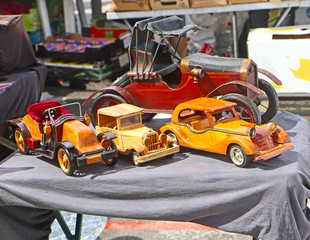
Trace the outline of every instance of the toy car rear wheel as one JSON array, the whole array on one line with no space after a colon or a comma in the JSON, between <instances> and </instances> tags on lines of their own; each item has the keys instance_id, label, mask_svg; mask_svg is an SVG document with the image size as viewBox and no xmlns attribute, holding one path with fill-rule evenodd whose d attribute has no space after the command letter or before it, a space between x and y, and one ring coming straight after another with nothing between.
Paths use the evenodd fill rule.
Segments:
<instances>
[{"instance_id":1,"label":"toy car rear wheel","mask_svg":"<svg viewBox=\"0 0 310 240\"><path fill-rule=\"evenodd\" d=\"M236 110L240 115L242 119L253 123L257 123L259 126L261 123L261 115L255 103L249 98L243 95L235 93L231 93L229 94L223 95L221 99L224 100L234 102L238 105L235 108Z\"/></svg>"},{"instance_id":2,"label":"toy car rear wheel","mask_svg":"<svg viewBox=\"0 0 310 240\"><path fill-rule=\"evenodd\" d=\"M169 147L175 147L179 145L179 142L176 136L173 132L169 131L165 132L167 136L169 136L173 141L173 143L169 144ZM175 155L174 153L172 154L166 156L166 157L171 158Z\"/></svg>"},{"instance_id":3,"label":"toy car rear wheel","mask_svg":"<svg viewBox=\"0 0 310 240\"><path fill-rule=\"evenodd\" d=\"M62 170L66 175L71 176L73 173L75 169L75 167L73 162L73 158L72 154L66 149L61 147L58 150L57 155L58 161L60 166Z\"/></svg>"},{"instance_id":4,"label":"toy car rear wheel","mask_svg":"<svg viewBox=\"0 0 310 240\"><path fill-rule=\"evenodd\" d=\"M250 158L249 157L239 145L234 144L230 147L229 151L229 154L230 158L235 165L239 167L245 167L249 164L250 160Z\"/></svg>"},{"instance_id":5,"label":"toy car rear wheel","mask_svg":"<svg viewBox=\"0 0 310 240\"><path fill-rule=\"evenodd\" d=\"M134 151L132 153L133 164L134 162L135 166L140 166L140 163L138 159L140 156L140 154L138 152Z\"/></svg>"},{"instance_id":6,"label":"toy car rear wheel","mask_svg":"<svg viewBox=\"0 0 310 240\"><path fill-rule=\"evenodd\" d=\"M117 162L118 161L117 157L112 157L114 158L105 159L104 162L109 166L114 166ZM111 151L112 150L116 150L116 146L114 142L113 141L112 139L111 141L111 147L107 150Z\"/></svg>"},{"instance_id":7,"label":"toy car rear wheel","mask_svg":"<svg viewBox=\"0 0 310 240\"><path fill-rule=\"evenodd\" d=\"M29 152L29 148L28 148L26 140L20 128L16 128L14 133L15 141L19 150L24 154L28 154Z\"/></svg>"},{"instance_id":8,"label":"toy car rear wheel","mask_svg":"<svg viewBox=\"0 0 310 240\"><path fill-rule=\"evenodd\" d=\"M262 79L258 79L259 89L264 92L264 95L260 97L260 99L258 107L261 112L262 123L266 123L272 119L276 114L278 110L279 105L279 101L278 96L275 90L271 84L267 81Z\"/></svg>"},{"instance_id":9,"label":"toy car rear wheel","mask_svg":"<svg viewBox=\"0 0 310 240\"><path fill-rule=\"evenodd\" d=\"M103 93L103 94L99 96L95 99L90 107L90 117L93 125L95 126L98 124L97 117L97 113L99 108L106 107L119 104L122 103L129 103L124 98L116 94L110 93Z\"/></svg>"}]
</instances>

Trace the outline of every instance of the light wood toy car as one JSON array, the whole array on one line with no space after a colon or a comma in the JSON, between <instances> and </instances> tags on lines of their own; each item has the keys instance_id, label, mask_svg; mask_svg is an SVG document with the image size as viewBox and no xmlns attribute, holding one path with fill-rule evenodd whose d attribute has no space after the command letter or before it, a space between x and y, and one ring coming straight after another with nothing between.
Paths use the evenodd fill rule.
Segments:
<instances>
[{"instance_id":1,"label":"light wood toy car","mask_svg":"<svg viewBox=\"0 0 310 240\"><path fill-rule=\"evenodd\" d=\"M136 166L138 166L142 163L165 156L172 157L174 153L179 152L179 146L173 144L173 140L169 138L165 133L161 134L142 124L141 113L143 109L133 105L125 103L121 103L113 106L98 109L98 124L95 128L97 136L100 138L102 132L110 131L115 134L117 138L114 140L119 153L126 155L132 154L133 161Z\"/></svg>"},{"instance_id":2,"label":"light wood toy car","mask_svg":"<svg viewBox=\"0 0 310 240\"><path fill-rule=\"evenodd\" d=\"M222 154L228 154L233 163L239 167L246 167L252 158L254 162L263 161L278 156L287 151L293 149L293 145L284 145L291 141L287 133L279 126L271 122L260 126L240 119L240 115L235 110L235 103L217 99L203 97L185 102L178 105L173 113L171 121L160 128L160 132L166 134L174 139L175 143L181 146Z\"/></svg>"}]
</instances>

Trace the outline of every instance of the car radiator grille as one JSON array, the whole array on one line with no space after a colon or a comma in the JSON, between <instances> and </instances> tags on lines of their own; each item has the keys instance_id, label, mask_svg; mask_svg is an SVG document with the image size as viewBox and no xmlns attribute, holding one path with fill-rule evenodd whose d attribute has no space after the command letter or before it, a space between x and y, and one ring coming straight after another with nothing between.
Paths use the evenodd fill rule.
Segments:
<instances>
[{"instance_id":1,"label":"car radiator grille","mask_svg":"<svg viewBox=\"0 0 310 240\"><path fill-rule=\"evenodd\" d=\"M156 133L150 133L152 134L148 134L147 137L149 137L151 140L151 144L152 145L148 146L149 151L155 150L159 148L160 146L160 145L156 143L160 142L158 140L158 134Z\"/></svg>"},{"instance_id":2,"label":"car radiator grille","mask_svg":"<svg viewBox=\"0 0 310 240\"><path fill-rule=\"evenodd\" d=\"M256 129L256 135L252 140L255 144L258 147L259 151L264 151L269 150L275 147L274 143L272 139L272 137L269 130L267 129L259 128L261 129Z\"/></svg>"}]
</instances>

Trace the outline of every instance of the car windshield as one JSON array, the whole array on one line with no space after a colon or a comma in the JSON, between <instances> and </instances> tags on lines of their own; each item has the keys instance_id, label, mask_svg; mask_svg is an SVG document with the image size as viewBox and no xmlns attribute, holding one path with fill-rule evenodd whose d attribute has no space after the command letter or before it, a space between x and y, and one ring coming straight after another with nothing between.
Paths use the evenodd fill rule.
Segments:
<instances>
[{"instance_id":1,"label":"car windshield","mask_svg":"<svg viewBox=\"0 0 310 240\"><path fill-rule=\"evenodd\" d=\"M238 117L236 115L235 111L231 110L233 109L228 109L228 110L216 113L212 115L213 119L213 121L216 123L214 124L218 123L229 122L237 119Z\"/></svg>"},{"instance_id":2,"label":"car windshield","mask_svg":"<svg viewBox=\"0 0 310 240\"><path fill-rule=\"evenodd\" d=\"M121 128L125 128L133 125L140 124L141 124L140 112L136 114L132 115L121 118L120 119L120 126Z\"/></svg>"}]
</instances>

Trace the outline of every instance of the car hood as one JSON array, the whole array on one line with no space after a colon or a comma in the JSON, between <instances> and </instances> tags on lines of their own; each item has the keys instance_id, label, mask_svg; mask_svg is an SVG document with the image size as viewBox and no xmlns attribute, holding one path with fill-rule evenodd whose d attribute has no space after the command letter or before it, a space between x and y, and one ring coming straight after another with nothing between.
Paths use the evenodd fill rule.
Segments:
<instances>
[{"instance_id":1,"label":"car hood","mask_svg":"<svg viewBox=\"0 0 310 240\"><path fill-rule=\"evenodd\" d=\"M122 130L121 133L122 131L122 136L129 136L142 137L147 133L152 132L156 132L150 128L145 126L142 126L140 127L130 129Z\"/></svg>"},{"instance_id":2,"label":"car hood","mask_svg":"<svg viewBox=\"0 0 310 240\"><path fill-rule=\"evenodd\" d=\"M69 121L64 123L63 126L63 132L62 141L69 141L74 144L76 149L77 149L83 154L103 150L103 148L92 129L83 123L77 120L72 120L74 121Z\"/></svg>"},{"instance_id":3,"label":"car hood","mask_svg":"<svg viewBox=\"0 0 310 240\"><path fill-rule=\"evenodd\" d=\"M242 120L235 120L237 121L233 121L224 123L219 123L214 126L214 129L221 130L229 132L239 133L243 134L247 134L247 130L248 128L252 128L256 126L256 124L247 122Z\"/></svg>"}]
</instances>

